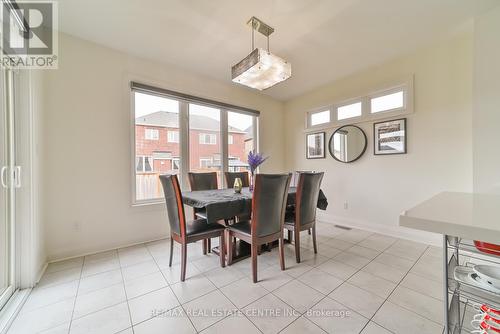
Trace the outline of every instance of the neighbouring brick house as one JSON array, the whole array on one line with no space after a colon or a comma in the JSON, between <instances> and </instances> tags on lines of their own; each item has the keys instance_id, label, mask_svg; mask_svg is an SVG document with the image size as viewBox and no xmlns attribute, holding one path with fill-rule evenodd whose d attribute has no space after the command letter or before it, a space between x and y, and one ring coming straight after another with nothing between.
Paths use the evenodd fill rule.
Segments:
<instances>
[{"instance_id":1,"label":"neighbouring brick house","mask_svg":"<svg viewBox=\"0 0 500 334\"><path fill-rule=\"evenodd\" d=\"M179 139L178 114L165 111L159 111L148 115L136 118L135 132L136 136L136 172L141 173L170 173L178 171L180 151ZM190 115L190 170L197 171L216 169L220 169L221 163L221 153L220 122L210 117L199 115ZM230 126L228 130L228 142L229 170L236 171L247 168L246 162L248 151L253 146L251 128L243 130Z\"/></svg>"}]
</instances>

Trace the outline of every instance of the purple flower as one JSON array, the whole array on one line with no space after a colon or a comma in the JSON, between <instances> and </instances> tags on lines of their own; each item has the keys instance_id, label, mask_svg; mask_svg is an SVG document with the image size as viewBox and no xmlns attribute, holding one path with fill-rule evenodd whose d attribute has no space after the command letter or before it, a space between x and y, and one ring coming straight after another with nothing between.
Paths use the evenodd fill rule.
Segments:
<instances>
[{"instance_id":1,"label":"purple flower","mask_svg":"<svg viewBox=\"0 0 500 334\"><path fill-rule=\"evenodd\" d=\"M250 151L248 154L248 165L249 163L251 173L254 174L254 173L258 166L268 159L268 157L265 157L264 159L263 155L253 152L255 151Z\"/></svg>"}]
</instances>

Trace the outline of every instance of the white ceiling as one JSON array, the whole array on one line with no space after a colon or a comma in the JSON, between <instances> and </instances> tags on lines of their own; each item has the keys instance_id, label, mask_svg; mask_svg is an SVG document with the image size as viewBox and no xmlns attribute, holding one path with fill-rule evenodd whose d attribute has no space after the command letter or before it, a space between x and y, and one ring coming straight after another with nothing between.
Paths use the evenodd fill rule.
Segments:
<instances>
[{"instance_id":1,"label":"white ceiling","mask_svg":"<svg viewBox=\"0 0 500 334\"><path fill-rule=\"evenodd\" d=\"M138 56L164 62L223 81L230 82L230 67L251 52L251 29L245 24L251 16L256 16L276 29L270 40L270 51L292 62L292 78L263 92L277 99L286 100L362 69L410 52L423 45L432 43L449 35L473 16L498 4L498 0L255 0L251 1L235 0L59 0L60 30L70 34ZM256 41L257 46L265 47L265 40L261 35Z\"/></svg>"}]
</instances>

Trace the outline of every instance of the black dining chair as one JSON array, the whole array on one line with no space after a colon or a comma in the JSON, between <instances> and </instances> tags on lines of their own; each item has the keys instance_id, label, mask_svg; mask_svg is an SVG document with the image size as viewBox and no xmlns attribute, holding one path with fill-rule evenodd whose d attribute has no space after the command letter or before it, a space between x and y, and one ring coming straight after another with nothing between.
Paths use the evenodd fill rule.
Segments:
<instances>
[{"instance_id":1,"label":"black dining chair","mask_svg":"<svg viewBox=\"0 0 500 334\"><path fill-rule=\"evenodd\" d=\"M283 242L284 244L283 230L285 211L290 181L290 175L286 174L257 174L253 193L252 206L252 216L251 220L240 221L227 229L228 250L227 248L228 260L228 265L232 264L233 256L233 238L236 237L250 244L251 246L252 270L253 282L257 283L257 263L258 247L264 244L270 243L277 240L279 241L280 264L281 270L285 270L284 253Z\"/></svg>"},{"instance_id":2,"label":"black dining chair","mask_svg":"<svg viewBox=\"0 0 500 334\"><path fill-rule=\"evenodd\" d=\"M181 244L181 281L185 281L187 254L187 244L214 237L220 237L220 263L221 267L225 267L225 244L224 227L217 224L207 224L206 219L195 219L186 223L184 208L179 183L176 175L160 175L160 179L164 192L170 228L171 239L170 246L170 251L169 266L172 267L173 251L173 245L174 241Z\"/></svg>"},{"instance_id":3,"label":"black dining chair","mask_svg":"<svg viewBox=\"0 0 500 334\"><path fill-rule=\"evenodd\" d=\"M301 173L314 173L314 171L294 171L292 177L291 186L296 187L298 186L299 179ZM286 216L292 215L295 215L295 204L294 204L287 206ZM287 238L290 243L291 241L291 236L292 232L288 230L288 236ZM309 229L307 234L311 235L311 229Z\"/></svg>"},{"instance_id":4,"label":"black dining chair","mask_svg":"<svg viewBox=\"0 0 500 334\"><path fill-rule=\"evenodd\" d=\"M188 177L190 185L191 190L194 191L211 190L218 189L218 184L217 173L213 172L199 173L189 172ZM207 219L206 210L193 208L194 219L198 218ZM203 241L203 254L211 253L211 240L207 239L206 241Z\"/></svg>"},{"instance_id":5,"label":"black dining chair","mask_svg":"<svg viewBox=\"0 0 500 334\"><path fill-rule=\"evenodd\" d=\"M299 177L296 193L295 210L292 214L287 214L285 218L284 228L288 231L288 239L291 239L290 235L293 231L294 237L296 259L297 263L300 263L300 231L312 230L312 234L314 253L317 253L316 230L316 209L320 192L320 188L324 173L310 173L302 172Z\"/></svg>"},{"instance_id":6,"label":"black dining chair","mask_svg":"<svg viewBox=\"0 0 500 334\"><path fill-rule=\"evenodd\" d=\"M234 187L234 183L236 178L240 178L242 182L242 187L249 187L249 176L248 172L225 172L225 175L226 185L228 189Z\"/></svg>"}]
</instances>

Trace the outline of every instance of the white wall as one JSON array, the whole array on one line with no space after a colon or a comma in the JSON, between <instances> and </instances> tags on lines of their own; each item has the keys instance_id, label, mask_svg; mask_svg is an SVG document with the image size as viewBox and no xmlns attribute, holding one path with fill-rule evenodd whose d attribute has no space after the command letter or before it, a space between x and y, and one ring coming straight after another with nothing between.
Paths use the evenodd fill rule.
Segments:
<instances>
[{"instance_id":1,"label":"white wall","mask_svg":"<svg viewBox=\"0 0 500 334\"><path fill-rule=\"evenodd\" d=\"M471 127L472 79L472 55L473 43L471 29L449 42L431 47L343 79L287 102L285 106L287 167L291 169L325 171L323 186L330 204L325 214L319 211L321 217L331 222L363 227L373 230L431 242L439 242L438 236L398 227L398 216L405 209L409 208L441 191L472 191L472 131ZM373 121L357 124L367 133L368 147L363 157L354 163L344 164L337 162L327 153L327 159L305 160L305 112L309 110L372 92L414 73L414 113L407 117L407 134L408 154L391 156L373 156ZM334 130L329 129L327 133L327 141ZM344 201L348 201L348 210L344 209Z\"/></svg>"},{"instance_id":2,"label":"white wall","mask_svg":"<svg viewBox=\"0 0 500 334\"><path fill-rule=\"evenodd\" d=\"M474 49L475 53L474 66L474 109L473 116L474 192L489 192L500 193L500 132L498 126L500 122L500 5L497 8L478 17L475 22L475 42Z\"/></svg>"},{"instance_id":3,"label":"white wall","mask_svg":"<svg viewBox=\"0 0 500 334\"><path fill-rule=\"evenodd\" d=\"M134 79L169 89L261 110L260 148L262 152L272 157L262 166L264 172L283 172L285 166L284 161L283 104L249 90L227 83L222 83L169 66L137 58L61 33L59 43L59 70L47 71L44 124L44 193L43 210L46 223L47 253L50 260L63 258L160 238L168 237L168 225L164 205L131 207L131 128L129 80Z\"/></svg>"}]
</instances>

